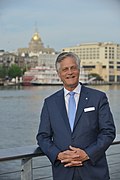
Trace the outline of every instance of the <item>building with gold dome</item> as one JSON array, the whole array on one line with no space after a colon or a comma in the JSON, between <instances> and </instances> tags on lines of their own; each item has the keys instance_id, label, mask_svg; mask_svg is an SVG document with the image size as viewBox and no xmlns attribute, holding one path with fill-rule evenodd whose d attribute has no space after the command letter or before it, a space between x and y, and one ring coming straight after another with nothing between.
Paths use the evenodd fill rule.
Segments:
<instances>
[{"instance_id":1,"label":"building with gold dome","mask_svg":"<svg viewBox=\"0 0 120 180\"><path fill-rule=\"evenodd\" d=\"M33 35L28 45L28 48L19 48L18 50L18 54L22 56L28 55L29 56L39 56L39 54L50 54L55 53L55 50L52 48L46 47L48 48L44 47L44 45L40 36L38 32L36 31Z\"/></svg>"}]
</instances>

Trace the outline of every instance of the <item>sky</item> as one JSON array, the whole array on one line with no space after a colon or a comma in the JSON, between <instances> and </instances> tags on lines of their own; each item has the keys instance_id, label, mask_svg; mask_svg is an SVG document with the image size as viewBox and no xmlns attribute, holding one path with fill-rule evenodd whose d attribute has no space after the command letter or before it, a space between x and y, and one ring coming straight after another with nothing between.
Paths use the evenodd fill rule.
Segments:
<instances>
[{"instance_id":1,"label":"sky","mask_svg":"<svg viewBox=\"0 0 120 180\"><path fill-rule=\"evenodd\" d=\"M20 48L28 47L28 44L36 30L37 30L40 36L45 47L49 47L53 48L57 51L61 51L61 49L66 47L75 46L82 43L101 42L112 42L120 44L120 0L0 0L0 50L2 49L6 51L15 51Z\"/></svg>"}]
</instances>

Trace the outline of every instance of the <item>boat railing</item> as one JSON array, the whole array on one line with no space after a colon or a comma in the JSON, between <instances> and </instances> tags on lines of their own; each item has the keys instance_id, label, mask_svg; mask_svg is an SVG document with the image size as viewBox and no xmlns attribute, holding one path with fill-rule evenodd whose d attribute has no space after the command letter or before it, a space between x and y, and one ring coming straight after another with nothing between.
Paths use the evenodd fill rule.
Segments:
<instances>
[{"instance_id":1,"label":"boat railing","mask_svg":"<svg viewBox=\"0 0 120 180\"><path fill-rule=\"evenodd\" d=\"M37 145L31 145L33 146L20 147L5 149L1 149L0 152L0 180L8 179L8 178L5 177L9 177L9 179L10 180L14 180L10 178L11 174L14 174L15 180L19 179L24 180L41 180L43 179L52 180L51 165L51 164L47 158L46 156L45 156ZM110 174L111 180L116 180L120 179L120 146L120 134L118 134L110 147L107 151L107 156L110 172ZM13 166L16 166L14 162L10 171L8 168L3 169L3 166L1 170L1 164L8 162L12 163L10 162L16 161L16 160L21 162L19 167L21 168L17 169ZM39 161L35 164L35 160ZM17 179L17 172L19 177ZM44 171L48 168L50 169L48 170ZM42 158L46 158L46 159L43 160Z\"/></svg>"}]
</instances>

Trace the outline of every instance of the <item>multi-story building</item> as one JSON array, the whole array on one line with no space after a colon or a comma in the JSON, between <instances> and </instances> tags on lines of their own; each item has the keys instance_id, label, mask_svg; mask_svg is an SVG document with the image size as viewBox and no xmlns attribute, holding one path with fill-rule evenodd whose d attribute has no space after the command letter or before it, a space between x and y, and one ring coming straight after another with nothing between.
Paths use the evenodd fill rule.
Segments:
<instances>
[{"instance_id":1,"label":"multi-story building","mask_svg":"<svg viewBox=\"0 0 120 180\"><path fill-rule=\"evenodd\" d=\"M46 54L42 53L44 54L39 54L38 56L24 57L25 67L28 69L32 67L32 68L38 66L42 66L55 67L55 61L57 57L58 54Z\"/></svg>"},{"instance_id":2,"label":"multi-story building","mask_svg":"<svg viewBox=\"0 0 120 180\"><path fill-rule=\"evenodd\" d=\"M58 55L57 53L55 54L40 54L38 57L38 66L48 66L54 68L55 68L55 61Z\"/></svg>"},{"instance_id":3,"label":"multi-story building","mask_svg":"<svg viewBox=\"0 0 120 180\"><path fill-rule=\"evenodd\" d=\"M24 59L23 58L18 56L14 53L7 52L3 52L2 56L1 54L0 57L0 65L4 67L9 68L12 64L16 64L21 67L23 67L24 63Z\"/></svg>"},{"instance_id":4,"label":"multi-story building","mask_svg":"<svg viewBox=\"0 0 120 180\"><path fill-rule=\"evenodd\" d=\"M35 32L32 37L27 48L19 48L18 50L18 54L23 56L28 55L30 56L28 57L33 56L39 56L39 54L44 54L42 53L48 54L55 53L55 50L52 48L48 47L44 47L44 45L40 36L38 32Z\"/></svg>"},{"instance_id":5,"label":"multi-story building","mask_svg":"<svg viewBox=\"0 0 120 180\"><path fill-rule=\"evenodd\" d=\"M100 42L98 43L86 43L71 47L67 47L62 49L62 51L70 51L75 53L80 57L81 61L81 65L84 69L86 71L90 74L93 73L99 74L104 80L104 81L113 82L120 82L120 44L118 44L110 42Z\"/></svg>"}]
</instances>

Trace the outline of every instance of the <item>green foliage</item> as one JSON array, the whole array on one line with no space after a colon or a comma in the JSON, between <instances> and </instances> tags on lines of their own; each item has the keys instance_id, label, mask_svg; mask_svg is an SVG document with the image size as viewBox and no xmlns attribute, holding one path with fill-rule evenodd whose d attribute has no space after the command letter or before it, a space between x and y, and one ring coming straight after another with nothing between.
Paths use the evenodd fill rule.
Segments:
<instances>
[{"instance_id":1,"label":"green foliage","mask_svg":"<svg viewBox=\"0 0 120 180\"><path fill-rule=\"evenodd\" d=\"M23 75L27 70L27 68L25 67L23 67L23 71L22 69Z\"/></svg>"},{"instance_id":2,"label":"green foliage","mask_svg":"<svg viewBox=\"0 0 120 180\"><path fill-rule=\"evenodd\" d=\"M0 67L0 78L3 79L7 76L7 69L5 67L1 66Z\"/></svg>"},{"instance_id":3,"label":"green foliage","mask_svg":"<svg viewBox=\"0 0 120 180\"><path fill-rule=\"evenodd\" d=\"M10 67L9 67L8 71L8 75L10 78L14 78L22 76L22 71L20 67L18 65L14 64Z\"/></svg>"}]
</instances>

